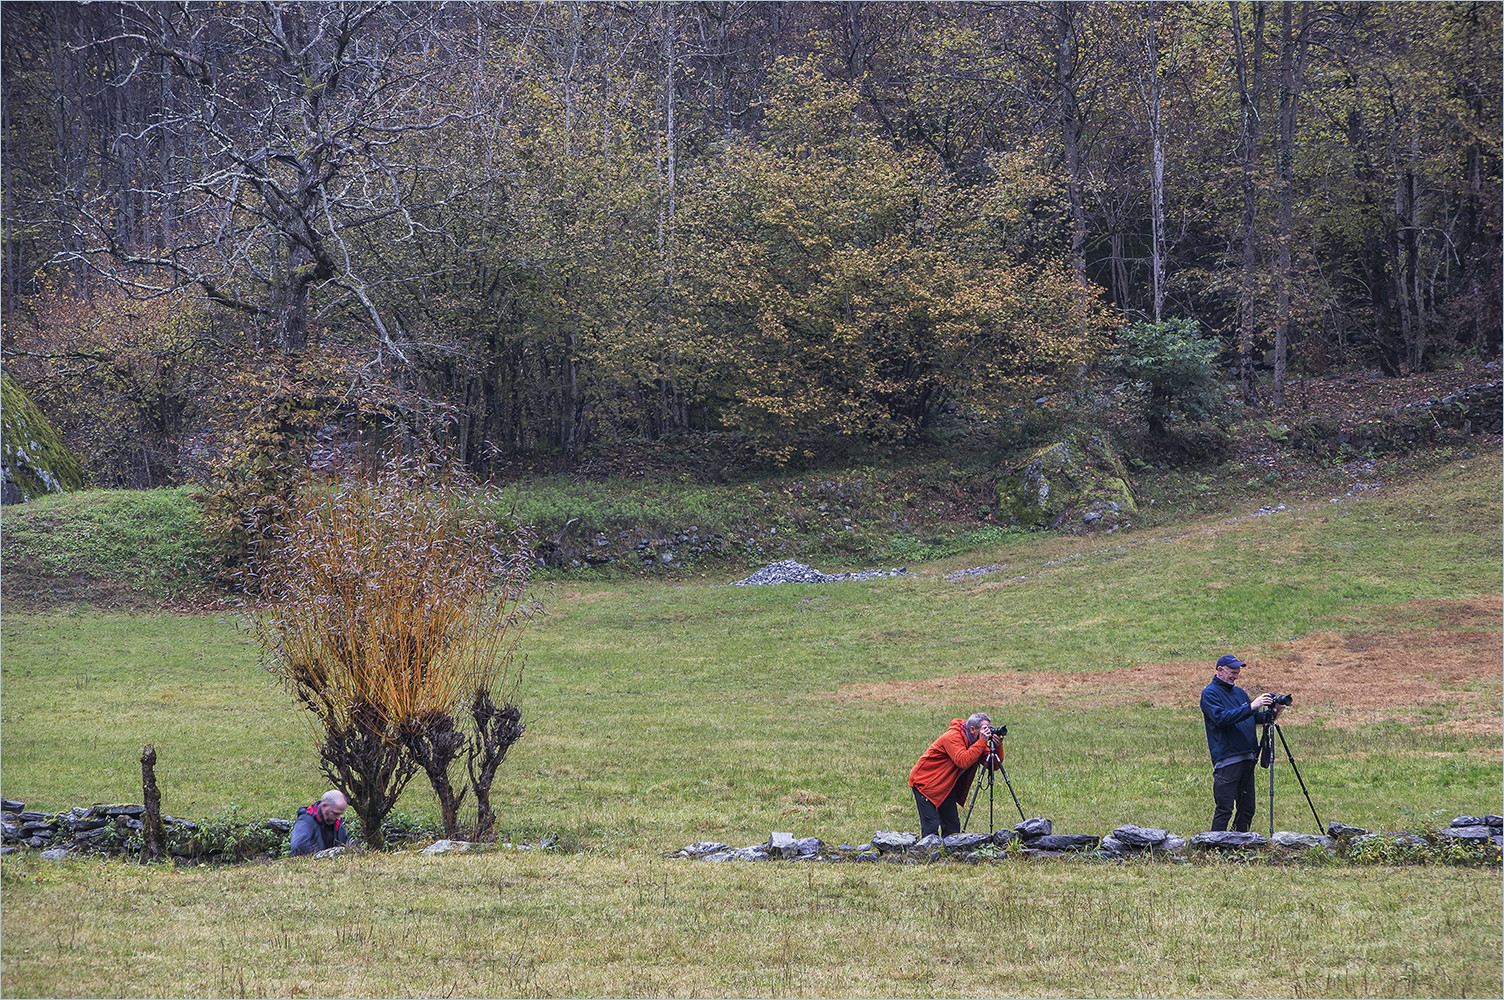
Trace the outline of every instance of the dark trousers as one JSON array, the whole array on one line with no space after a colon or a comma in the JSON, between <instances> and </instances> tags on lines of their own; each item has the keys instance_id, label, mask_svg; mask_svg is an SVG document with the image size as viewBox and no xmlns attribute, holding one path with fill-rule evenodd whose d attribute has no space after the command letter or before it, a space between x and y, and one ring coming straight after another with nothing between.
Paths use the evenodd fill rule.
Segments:
<instances>
[{"instance_id":1,"label":"dark trousers","mask_svg":"<svg viewBox=\"0 0 1504 1000\"><path fill-rule=\"evenodd\" d=\"M1215 810L1210 830L1215 831L1227 831L1230 817L1235 832L1249 832L1255 812L1255 778L1256 760L1247 760L1228 764L1214 770L1213 791Z\"/></svg>"},{"instance_id":2,"label":"dark trousers","mask_svg":"<svg viewBox=\"0 0 1504 1000\"><path fill-rule=\"evenodd\" d=\"M956 786L938 808L916 788L912 787L920 819L920 833L921 837L937 833L943 837L960 832L961 825L958 813L958 806L965 796L959 794L962 782L958 780Z\"/></svg>"}]
</instances>

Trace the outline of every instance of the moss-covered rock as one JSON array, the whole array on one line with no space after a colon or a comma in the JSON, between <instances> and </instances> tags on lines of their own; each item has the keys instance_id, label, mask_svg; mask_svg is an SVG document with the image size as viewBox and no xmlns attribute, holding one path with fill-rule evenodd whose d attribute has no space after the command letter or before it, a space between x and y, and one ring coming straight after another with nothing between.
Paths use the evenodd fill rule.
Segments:
<instances>
[{"instance_id":1,"label":"moss-covered rock","mask_svg":"<svg viewBox=\"0 0 1504 1000\"><path fill-rule=\"evenodd\" d=\"M1077 431L1032 453L1020 464L1001 477L997 485L998 515L1002 523L1031 528L1057 528L1071 531L1108 530L1127 525L1127 518L1138 510L1123 462L1106 434Z\"/></svg>"},{"instance_id":2,"label":"moss-covered rock","mask_svg":"<svg viewBox=\"0 0 1504 1000\"><path fill-rule=\"evenodd\" d=\"M0 370L0 457L3 461L3 503L29 500L47 493L79 489L84 485L85 477L77 458L62 441L51 424L22 389L4 372Z\"/></svg>"}]
</instances>

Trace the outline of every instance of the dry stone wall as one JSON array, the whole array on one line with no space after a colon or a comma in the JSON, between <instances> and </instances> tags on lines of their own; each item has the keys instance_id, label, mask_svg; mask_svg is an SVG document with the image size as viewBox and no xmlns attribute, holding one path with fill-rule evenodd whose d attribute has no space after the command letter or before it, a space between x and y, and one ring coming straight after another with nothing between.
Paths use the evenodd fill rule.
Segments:
<instances>
[{"instance_id":1,"label":"dry stone wall","mask_svg":"<svg viewBox=\"0 0 1504 1000\"><path fill-rule=\"evenodd\" d=\"M1203 831L1188 840L1165 829L1122 824L1105 835L1055 832L1050 818L1031 817L1012 827L983 832L920 836L911 832L878 830L869 841L859 845L844 844L828 845L815 836L797 837L788 832L773 832L763 844L737 847L714 841L695 842L668 855L672 857L709 862L789 860L802 862L907 863L959 862L975 864L1013 857L1028 858L1079 856L1109 859L1136 857L1183 857L1192 851L1225 853L1294 855L1318 847L1346 855L1364 844L1377 842L1432 847L1463 843L1493 850L1496 859L1504 842L1504 816L1456 816L1450 826L1423 832L1375 832L1342 823L1330 822L1325 835L1280 831L1271 839L1255 832Z\"/></svg>"}]
</instances>

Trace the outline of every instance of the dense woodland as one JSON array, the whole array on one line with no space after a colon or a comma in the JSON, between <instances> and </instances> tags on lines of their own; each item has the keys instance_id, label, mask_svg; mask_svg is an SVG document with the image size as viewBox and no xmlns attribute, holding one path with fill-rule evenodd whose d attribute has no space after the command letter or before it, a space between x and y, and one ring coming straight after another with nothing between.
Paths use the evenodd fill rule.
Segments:
<instances>
[{"instance_id":1,"label":"dense woodland","mask_svg":"<svg viewBox=\"0 0 1504 1000\"><path fill-rule=\"evenodd\" d=\"M1125 323L1191 320L1220 346L1229 381L1252 406L1278 407L1292 373L1360 363L1397 375L1500 350L1501 7L1495 3L817 3L6 3L3 13L4 366L39 402L103 483L149 485L181 478L189 453L219 432L278 434L375 411L442 433L476 472L523 451L571 456L629 439L732 431L770 462L793 460L843 442L913 442L943 418L986 419L1088 383Z\"/></svg>"}]
</instances>

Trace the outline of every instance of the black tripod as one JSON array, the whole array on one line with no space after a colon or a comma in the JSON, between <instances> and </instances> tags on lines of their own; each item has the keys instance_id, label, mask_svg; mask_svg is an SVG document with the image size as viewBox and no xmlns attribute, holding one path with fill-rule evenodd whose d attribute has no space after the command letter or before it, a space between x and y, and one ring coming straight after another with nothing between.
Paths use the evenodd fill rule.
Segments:
<instances>
[{"instance_id":1,"label":"black tripod","mask_svg":"<svg viewBox=\"0 0 1504 1000\"><path fill-rule=\"evenodd\" d=\"M989 794L989 832L996 829L993 814L993 798L995 781L992 764L996 764L997 771L1001 773L1019 812L1021 821L1026 819L997 752L998 736L989 737L988 751L980 765L986 774L985 784ZM964 833L979 798L984 783L978 780L962 829Z\"/></svg>"},{"instance_id":2,"label":"black tripod","mask_svg":"<svg viewBox=\"0 0 1504 1000\"><path fill-rule=\"evenodd\" d=\"M1322 824L1284 736L1281 727L1276 723L1271 722L1264 725L1260 749L1260 766L1269 769L1269 784L1268 805L1270 829L1270 839L1274 834L1274 774L1273 759L1274 755L1273 736L1277 733L1286 756L1299 783L1316 821L1319 834L1325 833L1325 828Z\"/></svg>"}]
</instances>

